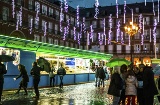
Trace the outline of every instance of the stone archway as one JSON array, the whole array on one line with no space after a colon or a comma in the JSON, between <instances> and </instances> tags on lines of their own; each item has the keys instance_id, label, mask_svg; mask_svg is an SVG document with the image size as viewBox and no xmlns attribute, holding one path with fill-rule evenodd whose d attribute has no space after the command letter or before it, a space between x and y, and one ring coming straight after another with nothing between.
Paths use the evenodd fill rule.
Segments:
<instances>
[{"instance_id":1,"label":"stone archway","mask_svg":"<svg viewBox=\"0 0 160 105\"><path fill-rule=\"evenodd\" d=\"M19 38L26 39L26 38L23 32L19 30L15 30L11 32L10 36L13 37Z\"/></svg>"}]
</instances>

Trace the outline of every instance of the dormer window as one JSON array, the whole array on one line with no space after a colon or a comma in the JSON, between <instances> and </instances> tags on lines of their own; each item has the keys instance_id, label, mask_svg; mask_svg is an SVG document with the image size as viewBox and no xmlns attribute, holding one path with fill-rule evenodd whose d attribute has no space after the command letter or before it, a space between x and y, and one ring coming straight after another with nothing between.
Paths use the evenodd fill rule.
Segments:
<instances>
[{"instance_id":1,"label":"dormer window","mask_svg":"<svg viewBox=\"0 0 160 105\"><path fill-rule=\"evenodd\" d=\"M47 15L47 6L46 5L42 5L42 14Z\"/></svg>"}]
</instances>

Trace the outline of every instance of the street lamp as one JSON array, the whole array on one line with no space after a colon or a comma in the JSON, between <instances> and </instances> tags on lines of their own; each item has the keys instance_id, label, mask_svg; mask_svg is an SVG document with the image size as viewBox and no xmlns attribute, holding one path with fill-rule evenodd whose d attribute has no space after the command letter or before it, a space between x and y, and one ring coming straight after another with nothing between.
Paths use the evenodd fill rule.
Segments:
<instances>
[{"instance_id":1,"label":"street lamp","mask_svg":"<svg viewBox=\"0 0 160 105\"><path fill-rule=\"evenodd\" d=\"M130 22L130 24L125 26L124 28L126 33L129 35L130 35L130 43L131 43L130 47L131 61L132 63L132 59L133 47L132 49L133 45L132 39L133 35L135 35L138 31L138 27L135 23L134 25L133 22Z\"/></svg>"}]
</instances>

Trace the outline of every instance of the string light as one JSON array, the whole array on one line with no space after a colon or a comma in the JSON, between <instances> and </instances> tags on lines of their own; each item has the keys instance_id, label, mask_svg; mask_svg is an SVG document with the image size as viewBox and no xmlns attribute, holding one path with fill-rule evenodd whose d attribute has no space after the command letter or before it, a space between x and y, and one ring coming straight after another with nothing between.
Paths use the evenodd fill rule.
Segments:
<instances>
[{"instance_id":1,"label":"string light","mask_svg":"<svg viewBox=\"0 0 160 105\"><path fill-rule=\"evenodd\" d=\"M132 24L133 22L133 9L131 9L132 15Z\"/></svg>"},{"instance_id":2,"label":"string light","mask_svg":"<svg viewBox=\"0 0 160 105\"><path fill-rule=\"evenodd\" d=\"M154 45L156 45L156 34L157 36L156 31L157 21L158 20L154 19L154 26L153 33Z\"/></svg>"},{"instance_id":3,"label":"string light","mask_svg":"<svg viewBox=\"0 0 160 105\"><path fill-rule=\"evenodd\" d=\"M78 43L80 46L80 33L78 33Z\"/></svg>"},{"instance_id":4,"label":"string light","mask_svg":"<svg viewBox=\"0 0 160 105\"><path fill-rule=\"evenodd\" d=\"M117 41L118 43L118 39L120 32L120 19L117 24Z\"/></svg>"},{"instance_id":5,"label":"string light","mask_svg":"<svg viewBox=\"0 0 160 105\"><path fill-rule=\"evenodd\" d=\"M155 15L154 5L154 1L152 0L153 4L153 13L155 17Z\"/></svg>"},{"instance_id":6,"label":"string light","mask_svg":"<svg viewBox=\"0 0 160 105\"><path fill-rule=\"evenodd\" d=\"M15 2L16 1L12 0L12 13L13 19L15 16Z\"/></svg>"},{"instance_id":7,"label":"string light","mask_svg":"<svg viewBox=\"0 0 160 105\"><path fill-rule=\"evenodd\" d=\"M121 30L121 44L124 44L123 33Z\"/></svg>"},{"instance_id":8,"label":"string light","mask_svg":"<svg viewBox=\"0 0 160 105\"><path fill-rule=\"evenodd\" d=\"M98 10L99 2L98 0L95 0L95 13L94 18L97 19L98 19L97 16L99 13L99 8Z\"/></svg>"},{"instance_id":9,"label":"string light","mask_svg":"<svg viewBox=\"0 0 160 105\"><path fill-rule=\"evenodd\" d=\"M104 35L105 39L104 37L105 43L106 46L106 28L105 23L106 25L105 19L105 17L103 21L104 29Z\"/></svg>"},{"instance_id":10,"label":"string light","mask_svg":"<svg viewBox=\"0 0 160 105\"><path fill-rule=\"evenodd\" d=\"M90 45L90 35L91 34L87 33L87 45Z\"/></svg>"},{"instance_id":11,"label":"string light","mask_svg":"<svg viewBox=\"0 0 160 105\"><path fill-rule=\"evenodd\" d=\"M108 39L108 44L111 44L111 37L112 29L111 31L112 27L112 14L110 14L109 19L109 29L110 27L108 34L109 34Z\"/></svg>"},{"instance_id":12,"label":"string light","mask_svg":"<svg viewBox=\"0 0 160 105\"><path fill-rule=\"evenodd\" d=\"M144 17L143 20L143 33L141 35L141 45L145 44L144 43Z\"/></svg>"},{"instance_id":13,"label":"string light","mask_svg":"<svg viewBox=\"0 0 160 105\"><path fill-rule=\"evenodd\" d=\"M45 22L44 26L45 24L44 31L44 36L46 36L47 24L47 22Z\"/></svg>"},{"instance_id":14,"label":"string light","mask_svg":"<svg viewBox=\"0 0 160 105\"><path fill-rule=\"evenodd\" d=\"M40 11L40 6L39 2L35 2L36 6L36 12L37 10L36 15L35 22L37 26L39 21L39 16L38 15Z\"/></svg>"},{"instance_id":15,"label":"string light","mask_svg":"<svg viewBox=\"0 0 160 105\"><path fill-rule=\"evenodd\" d=\"M102 40L101 35L102 34L98 33L98 37L99 43L101 46L103 44Z\"/></svg>"},{"instance_id":16,"label":"string light","mask_svg":"<svg viewBox=\"0 0 160 105\"><path fill-rule=\"evenodd\" d=\"M131 46L131 36L129 34L129 46ZM131 50L131 49L130 48L130 50Z\"/></svg>"},{"instance_id":17,"label":"string light","mask_svg":"<svg viewBox=\"0 0 160 105\"><path fill-rule=\"evenodd\" d=\"M60 32L64 32L62 31L62 27L63 15L63 6L62 8L63 4L61 0L60 10L61 8L60 17Z\"/></svg>"},{"instance_id":18,"label":"string light","mask_svg":"<svg viewBox=\"0 0 160 105\"><path fill-rule=\"evenodd\" d=\"M85 22L85 17L83 17L83 24L82 22L83 26L83 32L86 33L86 29Z\"/></svg>"},{"instance_id":19,"label":"string light","mask_svg":"<svg viewBox=\"0 0 160 105\"><path fill-rule=\"evenodd\" d=\"M139 17L139 30L138 30L141 34L142 26L142 17L143 19L142 14L140 14Z\"/></svg>"},{"instance_id":20,"label":"string light","mask_svg":"<svg viewBox=\"0 0 160 105\"><path fill-rule=\"evenodd\" d=\"M19 14L18 12L17 17L16 28L17 31L19 27Z\"/></svg>"},{"instance_id":21,"label":"string light","mask_svg":"<svg viewBox=\"0 0 160 105\"><path fill-rule=\"evenodd\" d=\"M19 23L21 27L22 25L22 5L19 12Z\"/></svg>"},{"instance_id":22,"label":"string light","mask_svg":"<svg viewBox=\"0 0 160 105\"><path fill-rule=\"evenodd\" d=\"M30 24L30 35L32 33L33 21L33 19L31 17Z\"/></svg>"},{"instance_id":23,"label":"string light","mask_svg":"<svg viewBox=\"0 0 160 105\"><path fill-rule=\"evenodd\" d=\"M68 12L68 7L67 0L64 0L64 8L65 12Z\"/></svg>"},{"instance_id":24,"label":"string light","mask_svg":"<svg viewBox=\"0 0 160 105\"><path fill-rule=\"evenodd\" d=\"M93 31L94 33L93 27L94 26L90 25L90 30L91 30L90 34L90 38L93 43Z\"/></svg>"},{"instance_id":25,"label":"string light","mask_svg":"<svg viewBox=\"0 0 160 105\"><path fill-rule=\"evenodd\" d=\"M76 19L77 23L77 27L79 27L79 4L77 7L77 21Z\"/></svg>"},{"instance_id":26,"label":"string light","mask_svg":"<svg viewBox=\"0 0 160 105\"><path fill-rule=\"evenodd\" d=\"M158 1L158 23L159 21L159 0Z\"/></svg>"},{"instance_id":27,"label":"string light","mask_svg":"<svg viewBox=\"0 0 160 105\"><path fill-rule=\"evenodd\" d=\"M126 0L124 0L124 23L127 21L125 21L126 9Z\"/></svg>"},{"instance_id":28,"label":"string light","mask_svg":"<svg viewBox=\"0 0 160 105\"><path fill-rule=\"evenodd\" d=\"M151 41L151 27L150 29L150 43Z\"/></svg>"},{"instance_id":29,"label":"string light","mask_svg":"<svg viewBox=\"0 0 160 105\"><path fill-rule=\"evenodd\" d=\"M66 40L67 29L68 28L64 27L64 33L63 40Z\"/></svg>"},{"instance_id":30,"label":"string light","mask_svg":"<svg viewBox=\"0 0 160 105\"><path fill-rule=\"evenodd\" d=\"M76 40L77 39L76 34L76 27L74 27L74 33L73 31L74 35L74 40Z\"/></svg>"},{"instance_id":31,"label":"string light","mask_svg":"<svg viewBox=\"0 0 160 105\"><path fill-rule=\"evenodd\" d=\"M117 9L116 15L118 19L118 0L116 0L116 11Z\"/></svg>"}]
</instances>

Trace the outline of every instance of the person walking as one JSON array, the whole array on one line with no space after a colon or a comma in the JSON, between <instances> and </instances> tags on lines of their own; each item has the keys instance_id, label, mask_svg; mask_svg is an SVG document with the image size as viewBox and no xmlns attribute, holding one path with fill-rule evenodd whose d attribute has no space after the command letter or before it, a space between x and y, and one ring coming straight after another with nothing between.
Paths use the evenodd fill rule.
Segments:
<instances>
[{"instance_id":1,"label":"person walking","mask_svg":"<svg viewBox=\"0 0 160 105\"><path fill-rule=\"evenodd\" d=\"M18 66L18 71L19 69L20 73L16 78L12 78L15 80L20 79L18 78L22 77L22 79L19 85L19 88L17 92L15 93L18 94L19 94L20 89L21 91L22 86L25 92L24 96L25 95L28 95L27 89L28 81L29 83L29 78L26 70L24 65L20 64Z\"/></svg>"},{"instance_id":2,"label":"person walking","mask_svg":"<svg viewBox=\"0 0 160 105\"><path fill-rule=\"evenodd\" d=\"M112 71L114 71L111 77L110 85L109 86L108 90L108 94L113 96L113 100L112 105L118 105L118 104L120 97L121 91L123 87L123 82L121 76L120 78L119 67L114 67L114 70Z\"/></svg>"},{"instance_id":3,"label":"person walking","mask_svg":"<svg viewBox=\"0 0 160 105\"><path fill-rule=\"evenodd\" d=\"M153 105L154 103L154 95L157 95L158 93L157 87L156 87L154 79L154 74L151 67L147 66L144 67L143 76L143 90L144 94L143 92L144 98L144 105Z\"/></svg>"},{"instance_id":4,"label":"person walking","mask_svg":"<svg viewBox=\"0 0 160 105\"><path fill-rule=\"evenodd\" d=\"M125 105L125 81L127 74L127 65L123 64L120 68L120 75L123 81L123 89L122 89L120 98L119 103L121 105Z\"/></svg>"},{"instance_id":5,"label":"person walking","mask_svg":"<svg viewBox=\"0 0 160 105\"><path fill-rule=\"evenodd\" d=\"M98 65L95 65L95 70L94 68L95 76L95 87L99 86L98 85L99 78L98 77L99 73L98 70L98 68L99 70Z\"/></svg>"},{"instance_id":6,"label":"person walking","mask_svg":"<svg viewBox=\"0 0 160 105\"><path fill-rule=\"evenodd\" d=\"M134 73L133 70L128 70L127 72L127 76L125 82L126 86L125 90L126 100L126 105L137 105L136 98L137 94L137 90L138 84L137 78L136 78Z\"/></svg>"},{"instance_id":7,"label":"person walking","mask_svg":"<svg viewBox=\"0 0 160 105\"><path fill-rule=\"evenodd\" d=\"M40 81L40 71L42 68L37 65L37 62L33 62L32 64L32 68L30 72L30 73L33 77L33 83L36 96L32 98L40 99L39 98L39 92L38 85Z\"/></svg>"},{"instance_id":8,"label":"person walking","mask_svg":"<svg viewBox=\"0 0 160 105\"><path fill-rule=\"evenodd\" d=\"M66 75L66 71L63 67L62 64L61 64L57 71L57 75L59 75L60 79L60 83L59 87L62 88L63 88L63 76Z\"/></svg>"},{"instance_id":9,"label":"person walking","mask_svg":"<svg viewBox=\"0 0 160 105\"><path fill-rule=\"evenodd\" d=\"M50 87L54 86L52 87L54 87L55 79L55 73L54 75L55 70L54 65L52 65L50 70L49 73L50 83Z\"/></svg>"},{"instance_id":10,"label":"person walking","mask_svg":"<svg viewBox=\"0 0 160 105\"><path fill-rule=\"evenodd\" d=\"M0 105L2 104L1 98L2 96L3 87L4 81L4 74L8 73L7 72L5 65L3 64L1 58L0 61Z\"/></svg>"},{"instance_id":11,"label":"person walking","mask_svg":"<svg viewBox=\"0 0 160 105\"><path fill-rule=\"evenodd\" d=\"M101 84L104 88L105 87L104 80L106 77L105 72L102 66L100 66L98 72L99 72L98 75L99 80L98 82L98 86L99 88Z\"/></svg>"}]
</instances>

